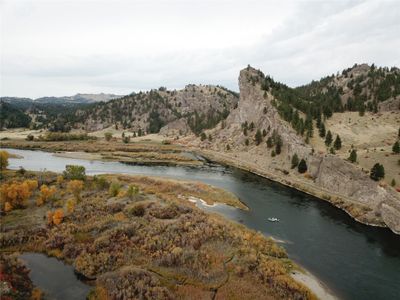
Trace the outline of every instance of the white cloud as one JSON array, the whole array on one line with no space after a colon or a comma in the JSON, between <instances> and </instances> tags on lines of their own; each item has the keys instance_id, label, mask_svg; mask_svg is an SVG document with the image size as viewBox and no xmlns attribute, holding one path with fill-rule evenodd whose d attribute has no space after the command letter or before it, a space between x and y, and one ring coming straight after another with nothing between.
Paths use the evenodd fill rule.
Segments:
<instances>
[{"instance_id":1,"label":"white cloud","mask_svg":"<svg viewBox=\"0 0 400 300\"><path fill-rule=\"evenodd\" d=\"M28 1L4 0L0 3L1 23L1 95L37 97L47 95L69 95L78 92L99 92L128 93L134 90L145 90L163 85L172 88L179 88L188 83L204 83L221 84L236 90L239 70L250 64L290 85L298 85L335 72L359 62L374 62L380 65L399 65L400 31L400 2L396 1L185 1L124 1L32 0Z\"/></svg>"}]
</instances>

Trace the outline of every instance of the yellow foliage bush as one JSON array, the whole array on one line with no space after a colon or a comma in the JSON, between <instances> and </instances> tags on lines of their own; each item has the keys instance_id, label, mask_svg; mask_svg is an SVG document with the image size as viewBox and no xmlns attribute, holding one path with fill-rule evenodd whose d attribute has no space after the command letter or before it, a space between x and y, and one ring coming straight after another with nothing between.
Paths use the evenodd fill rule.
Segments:
<instances>
[{"instance_id":1,"label":"yellow foliage bush","mask_svg":"<svg viewBox=\"0 0 400 300\"><path fill-rule=\"evenodd\" d=\"M71 198L72 199L67 200L66 204L67 212L70 214L74 212L76 203L76 200Z\"/></svg>"}]
</instances>

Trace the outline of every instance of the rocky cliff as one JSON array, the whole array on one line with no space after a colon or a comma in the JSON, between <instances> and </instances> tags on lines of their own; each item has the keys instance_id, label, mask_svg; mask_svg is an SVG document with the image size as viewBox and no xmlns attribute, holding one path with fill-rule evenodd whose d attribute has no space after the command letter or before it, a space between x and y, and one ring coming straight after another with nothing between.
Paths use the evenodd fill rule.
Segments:
<instances>
[{"instance_id":1,"label":"rocky cliff","mask_svg":"<svg viewBox=\"0 0 400 300\"><path fill-rule=\"evenodd\" d=\"M196 139L191 145L212 151L222 158L242 163L241 165L255 166L250 168L261 174L273 174L282 179L281 181L305 191L323 198L344 209L351 215L361 222L374 225L385 226L400 234L400 199L394 189L383 186L369 178L365 172L355 165L333 154L317 153L305 141L305 137L296 133L291 124L282 119L277 109L279 100L274 97L272 89L268 91L261 89L264 75L259 71L249 67L240 72L239 80L240 94L240 99L236 108L232 110L226 119L213 129L207 130L206 134L209 138L204 140ZM305 175L298 173L297 168L291 169L291 159L294 154L307 162L308 169ZM281 141L280 154L276 147L277 139ZM275 145L268 145L266 141L275 139ZM262 138L257 137L257 130L262 134ZM300 113L300 117L306 117Z\"/></svg>"}]
</instances>

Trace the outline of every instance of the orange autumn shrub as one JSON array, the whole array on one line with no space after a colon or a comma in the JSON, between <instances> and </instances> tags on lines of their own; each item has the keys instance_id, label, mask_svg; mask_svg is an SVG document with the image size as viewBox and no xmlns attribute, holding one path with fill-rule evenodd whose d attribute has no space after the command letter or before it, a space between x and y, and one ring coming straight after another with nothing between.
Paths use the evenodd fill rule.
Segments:
<instances>
[{"instance_id":1,"label":"orange autumn shrub","mask_svg":"<svg viewBox=\"0 0 400 300\"><path fill-rule=\"evenodd\" d=\"M58 209L54 211L55 212L49 211L47 213L47 221L49 225L58 225L62 223L64 217L64 213L62 209Z\"/></svg>"},{"instance_id":2,"label":"orange autumn shrub","mask_svg":"<svg viewBox=\"0 0 400 300\"><path fill-rule=\"evenodd\" d=\"M77 200L80 200L80 194L83 189L84 186L83 181L79 180L71 180L68 184L67 189L74 195Z\"/></svg>"},{"instance_id":3,"label":"orange autumn shrub","mask_svg":"<svg viewBox=\"0 0 400 300\"><path fill-rule=\"evenodd\" d=\"M31 189L26 181L22 182L17 182L5 183L1 185L0 192L0 203L4 206L7 201L14 208L23 208L27 206L27 201L29 197L33 194Z\"/></svg>"},{"instance_id":4,"label":"orange autumn shrub","mask_svg":"<svg viewBox=\"0 0 400 300\"><path fill-rule=\"evenodd\" d=\"M52 217L53 221L54 224L57 225L61 224L62 220L63 222L64 214L62 209L57 209L54 213Z\"/></svg>"},{"instance_id":5,"label":"orange autumn shrub","mask_svg":"<svg viewBox=\"0 0 400 300\"><path fill-rule=\"evenodd\" d=\"M47 185L43 184L40 189L40 194L37 199L36 202L37 205L40 206L44 204L50 199L54 196L57 190L55 186L53 186L49 188Z\"/></svg>"},{"instance_id":6,"label":"orange autumn shrub","mask_svg":"<svg viewBox=\"0 0 400 300\"><path fill-rule=\"evenodd\" d=\"M31 192L35 190L38 186L38 181L36 180L28 180L30 179L24 181L28 186Z\"/></svg>"}]
</instances>

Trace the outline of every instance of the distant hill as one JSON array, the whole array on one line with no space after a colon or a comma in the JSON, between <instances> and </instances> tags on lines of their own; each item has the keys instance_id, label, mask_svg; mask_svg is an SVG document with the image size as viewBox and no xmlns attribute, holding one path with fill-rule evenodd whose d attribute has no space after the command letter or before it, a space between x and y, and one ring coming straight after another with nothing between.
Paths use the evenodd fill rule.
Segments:
<instances>
[{"instance_id":1,"label":"distant hill","mask_svg":"<svg viewBox=\"0 0 400 300\"><path fill-rule=\"evenodd\" d=\"M163 134L185 134L191 132L198 134L203 130L215 126L218 122L227 117L238 101L238 94L225 88L219 86L205 85L197 85L189 84L184 89L171 91L162 87L158 89L127 96L107 102L97 103L77 111L77 115L83 125L75 124L75 126L83 127L90 131L99 130L113 125L138 132L158 133L163 127Z\"/></svg>"},{"instance_id":2,"label":"distant hill","mask_svg":"<svg viewBox=\"0 0 400 300\"><path fill-rule=\"evenodd\" d=\"M48 97L44 97L33 99L29 98L9 97L1 97L0 100L16 105L20 107L24 107L26 108L33 104L37 103L44 104L86 104L98 102L102 101L106 102L110 100L122 97L121 95L109 94L102 93L98 94L82 94L78 93L78 94L71 96L54 97L52 96Z\"/></svg>"}]
</instances>

